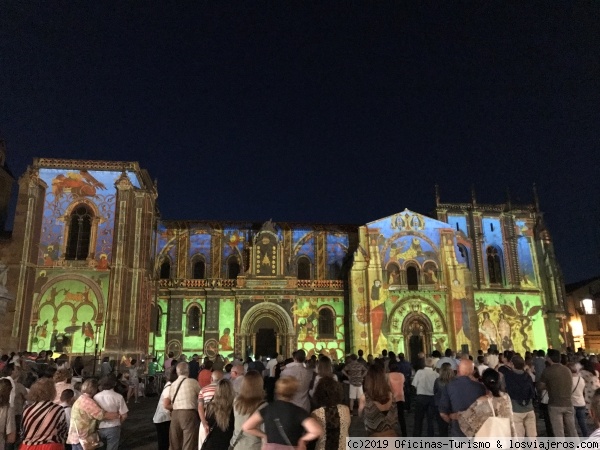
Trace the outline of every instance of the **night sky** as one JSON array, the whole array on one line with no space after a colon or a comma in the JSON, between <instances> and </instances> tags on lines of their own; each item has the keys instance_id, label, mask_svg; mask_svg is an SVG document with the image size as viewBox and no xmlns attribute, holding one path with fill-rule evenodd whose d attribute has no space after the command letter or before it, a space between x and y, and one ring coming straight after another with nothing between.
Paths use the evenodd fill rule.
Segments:
<instances>
[{"instance_id":1,"label":"night sky","mask_svg":"<svg viewBox=\"0 0 600 450\"><path fill-rule=\"evenodd\" d=\"M570 283L600 274L600 2L542 2L523 6L516 2L258 2L175 2L156 7L153 2L4 2L0 3L0 137L7 141L9 167L17 177L35 157L139 161L159 183L159 206L163 219L263 220L363 224L408 208L429 215L434 207L434 184L439 183L443 202L468 202L473 184L480 203L504 202L509 187L513 202L530 202L535 181L566 280Z\"/></svg>"}]
</instances>

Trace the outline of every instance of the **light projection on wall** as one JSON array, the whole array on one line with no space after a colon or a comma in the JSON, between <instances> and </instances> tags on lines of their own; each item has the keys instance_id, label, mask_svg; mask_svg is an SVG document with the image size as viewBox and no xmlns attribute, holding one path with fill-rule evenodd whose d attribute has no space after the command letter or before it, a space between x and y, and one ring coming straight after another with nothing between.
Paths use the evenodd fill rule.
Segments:
<instances>
[{"instance_id":1,"label":"light projection on wall","mask_svg":"<svg viewBox=\"0 0 600 450\"><path fill-rule=\"evenodd\" d=\"M220 332L219 337L218 352L229 358L233 357L234 345L233 331L235 328L235 300L231 297L226 299L221 299L219 310L219 328Z\"/></svg>"},{"instance_id":2,"label":"light projection on wall","mask_svg":"<svg viewBox=\"0 0 600 450\"><path fill-rule=\"evenodd\" d=\"M538 282L536 272L534 266L534 262L532 249L533 243L533 228L523 220L517 220L515 234L517 238L517 250L519 263L521 286L522 288L527 289L531 288L534 289L538 287Z\"/></svg>"},{"instance_id":3,"label":"light projection on wall","mask_svg":"<svg viewBox=\"0 0 600 450\"><path fill-rule=\"evenodd\" d=\"M342 359L345 353L344 335L345 331L344 326L344 311L343 300L338 298L322 298L311 297L307 298L299 298L292 309L297 332L298 348L304 349L308 356L323 354L335 360ZM324 307L329 308L334 312L333 322L333 337L325 339L319 336L319 310Z\"/></svg>"},{"instance_id":4,"label":"light projection on wall","mask_svg":"<svg viewBox=\"0 0 600 450\"><path fill-rule=\"evenodd\" d=\"M479 324L480 348L486 350L492 345L496 345L499 350L513 350L523 353L535 349L547 347L547 340L544 322L542 315L542 305L540 296L531 294L519 294L477 293L475 297L476 308Z\"/></svg>"},{"instance_id":5,"label":"light projection on wall","mask_svg":"<svg viewBox=\"0 0 600 450\"><path fill-rule=\"evenodd\" d=\"M196 255L202 255L206 264L209 265L211 262L211 236L208 230L204 230L196 229L190 231L190 235L189 256L191 258Z\"/></svg>"},{"instance_id":6,"label":"light projection on wall","mask_svg":"<svg viewBox=\"0 0 600 450\"><path fill-rule=\"evenodd\" d=\"M99 272L58 275L48 274L46 270L40 270L36 282L36 289L34 306L29 343L30 349L37 351L51 349L58 352L75 353L81 354L93 351L96 341L102 344L103 337L104 303L108 282L108 274L95 275Z\"/></svg>"},{"instance_id":7,"label":"light projection on wall","mask_svg":"<svg viewBox=\"0 0 600 450\"><path fill-rule=\"evenodd\" d=\"M111 260L116 189L114 183L123 173L115 171L101 171L46 169L39 169L39 176L49 187L46 192L42 225L39 255L39 264L49 267L54 266L56 261L62 256L61 252L64 244L65 221L69 219L66 215L70 206L82 202L94 205L94 209L98 211L97 224L97 237L93 247L93 253L98 269L106 269ZM139 188L139 181L134 173L129 171L128 175L133 185Z\"/></svg>"}]
</instances>

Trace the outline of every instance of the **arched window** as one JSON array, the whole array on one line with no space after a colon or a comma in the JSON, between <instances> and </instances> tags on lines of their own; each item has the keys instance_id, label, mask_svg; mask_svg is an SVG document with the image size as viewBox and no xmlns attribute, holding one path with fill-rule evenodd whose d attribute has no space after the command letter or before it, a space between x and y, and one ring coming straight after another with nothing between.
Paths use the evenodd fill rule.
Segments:
<instances>
[{"instance_id":1,"label":"arched window","mask_svg":"<svg viewBox=\"0 0 600 450\"><path fill-rule=\"evenodd\" d=\"M189 308L187 314L187 334L190 335L196 335L196 336L200 334L202 322L201 311L198 306L194 305Z\"/></svg>"},{"instance_id":2,"label":"arched window","mask_svg":"<svg viewBox=\"0 0 600 450\"><path fill-rule=\"evenodd\" d=\"M195 279L204 279L205 277L205 273L206 269L204 260L200 257L195 257L192 262L192 278Z\"/></svg>"},{"instance_id":3,"label":"arched window","mask_svg":"<svg viewBox=\"0 0 600 450\"><path fill-rule=\"evenodd\" d=\"M469 253L465 245L461 244L459 244L457 245L460 255L465 259L467 267L469 270L470 268L470 264Z\"/></svg>"},{"instance_id":4,"label":"arched window","mask_svg":"<svg viewBox=\"0 0 600 450\"><path fill-rule=\"evenodd\" d=\"M388 285L391 286L396 286L401 284L400 273L400 268L398 264L394 263L389 263L386 268L387 272L387 277Z\"/></svg>"},{"instance_id":5,"label":"arched window","mask_svg":"<svg viewBox=\"0 0 600 450\"><path fill-rule=\"evenodd\" d=\"M419 284L419 275L417 267L411 265L406 268L406 273L408 289L411 290L418 290Z\"/></svg>"},{"instance_id":6,"label":"arched window","mask_svg":"<svg viewBox=\"0 0 600 450\"><path fill-rule=\"evenodd\" d=\"M502 273L502 265L501 258L499 252L497 248L493 246L489 246L486 250L487 257L487 261L489 280L490 284L503 284Z\"/></svg>"},{"instance_id":7,"label":"arched window","mask_svg":"<svg viewBox=\"0 0 600 450\"><path fill-rule=\"evenodd\" d=\"M228 279L236 279L240 272L240 265L236 257L232 257L228 260L227 267L227 275Z\"/></svg>"},{"instance_id":8,"label":"arched window","mask_svg":"<svg viewBox=\"0 0 600 450\"><path fill-rule=\"evenodd\" d=\"M85 260L89 255L93 213L87 206L82 204L75 207L70 216L70 224L65 255L65 259L70 260Z\"/></svg>"},{"instance_id":9,"label":"arched window","mask_svg":"<svg viewBox=\"0 0 600 450\"><path fill-rule=\"evenodd\" d=\"M160 279L167 279L171 278L171 266L169 258L165 258L161 264L160 269Z\"/></svg>"},{"instance_id":10,"label":"arched window","mask_svg":"<svg viewBox=\"0 0 600 450\"><path fill-rule=\"evenodd\" d=\"M311 279L311 264L309 258L303 256L297 259L297 278L300 280L307 280Z\"/></svg>"},{"instance_id":11,"label":"arched window","mask_svg":"<svg viewBox=\"0 0 600 450\"><path fill-rule=\"evenodd\" d=\"M318 339L335 339L335 315L332 309L328 307L323 307L319 310L318 323Z\"/></svg>"}]
</instances>

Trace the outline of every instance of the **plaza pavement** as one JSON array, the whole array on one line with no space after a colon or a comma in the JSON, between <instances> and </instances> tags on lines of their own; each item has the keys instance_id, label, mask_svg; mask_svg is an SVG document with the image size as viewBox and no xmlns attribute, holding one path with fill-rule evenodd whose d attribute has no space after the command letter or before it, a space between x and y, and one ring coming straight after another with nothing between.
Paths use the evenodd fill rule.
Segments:
<instances>
[{"instance_id":1,"label":"plaza pavement","mask_svg":"<svg viewBox=\"0 0 600 450\"><path fill-rule=\"evenodd\" d=\"M127 420L124 422L121 437L120 450L156 450L157 448L155 427L152 420L158 401L158 397L141 397L138 404L131 402L128 406L130 410ZM365 436L365 432L361 420L357 417L353 415L350 430L350 436L359 437ZM405 414L408 434L412 435L414 420L414 415L412 411L409 413ZM538 433L541 437L545 435L545 429L543 421L538 418ZM426 427L426 423L424 423L424 430Z\"/></svg>"}]
</instances>

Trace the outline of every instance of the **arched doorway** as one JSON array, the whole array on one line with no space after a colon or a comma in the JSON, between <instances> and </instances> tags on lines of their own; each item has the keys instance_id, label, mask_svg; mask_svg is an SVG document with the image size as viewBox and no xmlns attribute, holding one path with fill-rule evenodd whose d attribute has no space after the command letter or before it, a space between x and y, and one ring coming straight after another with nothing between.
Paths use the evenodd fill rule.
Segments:
<instances>
[{"instance_id":1,"label":"arched doorway","mask_svg":"<svg viewBox=\"0 0 600 450\"><path fill-rule=\"evenodd\" d=\"M430 354L432 350L432 338L433 328L429 319L423 313L410 313L404 320L402 326L402 332L404 336L405 348L405 352L411 362L414 362L417 358L419 353L422 352L426 354Z\"/></svg>"},{"instance_id":2,"label":"arched doorway","mask_svg":"<svg viewBox=\"0 0 600 450\"><path fill-rule=\"evenodd\" d=\"M274 303L264 302L250 308L243 317L238 334L239 339L236 339L236 348L239 342L237 351L246 356L250 353L254 355L265 355L261 352L271 353L275 351L283 355L290 355L295 348L296 344L296 337L292 321L290 315L280 306Z\"/></svg>"},{"instance_id":3,"label":"arched doorway","mask_svg":"<svg viewBox=\"0 0 600 450\"><path fill-rule=\"evenodd\" d=\"M279 353L281 349L280 349L277 341L277 337L280 333L277 325L271 317L261 317L255 324L253 328L253 333L255 337L253 352L254 356L272 356L275 352Z\"/></svg>"}]
</instances>

